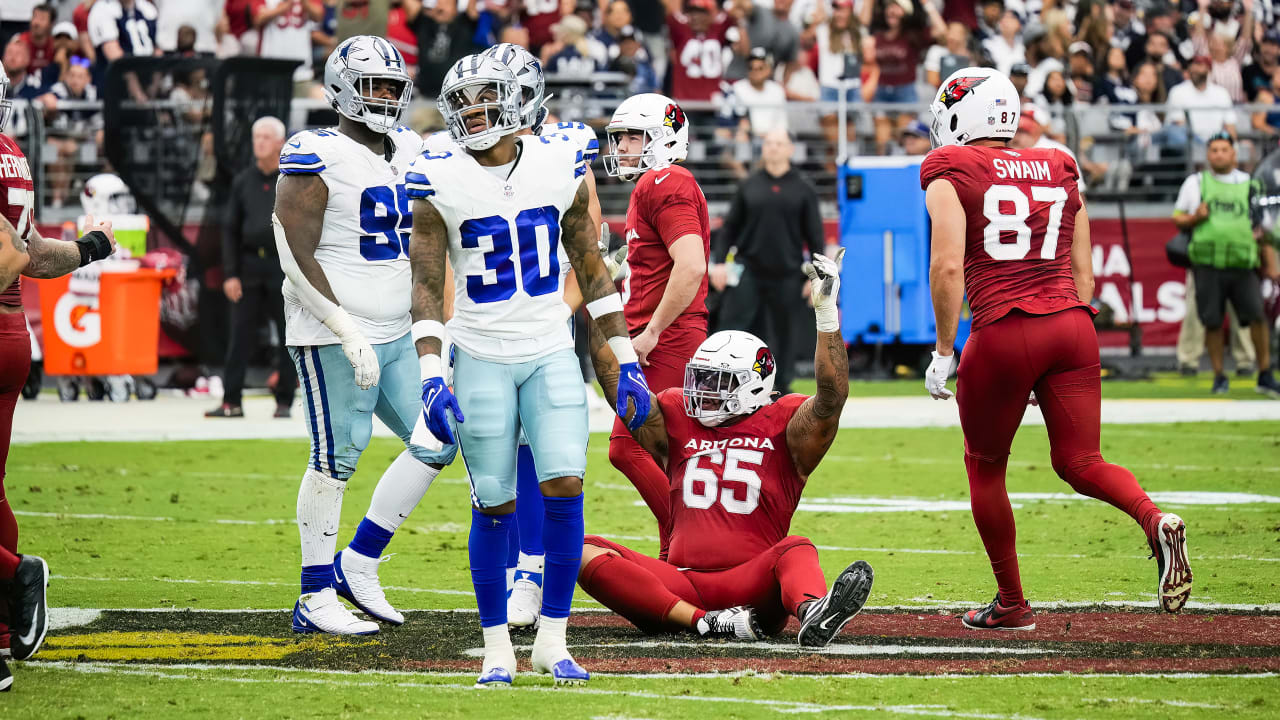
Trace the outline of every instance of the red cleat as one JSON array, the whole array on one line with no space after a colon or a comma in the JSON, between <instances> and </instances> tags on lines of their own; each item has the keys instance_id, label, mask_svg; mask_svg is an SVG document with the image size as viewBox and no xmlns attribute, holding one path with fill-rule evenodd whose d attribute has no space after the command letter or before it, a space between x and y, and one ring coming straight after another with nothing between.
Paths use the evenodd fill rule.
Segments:
<instances>
[{"instance_id":1,"label":"red cleat","mask_svg":"<svg viewBox=\"0 0 1280 720\"><path fill-rule=\"evenodd\" d=\"M969 611L961 616L962 623L968 629L987 630L1026 631L1035 630L1034 614L1028 603L1024 600L1019 606L1001 606L998 593L991 603L983 608Z\"/></svg>"}]
</instances>

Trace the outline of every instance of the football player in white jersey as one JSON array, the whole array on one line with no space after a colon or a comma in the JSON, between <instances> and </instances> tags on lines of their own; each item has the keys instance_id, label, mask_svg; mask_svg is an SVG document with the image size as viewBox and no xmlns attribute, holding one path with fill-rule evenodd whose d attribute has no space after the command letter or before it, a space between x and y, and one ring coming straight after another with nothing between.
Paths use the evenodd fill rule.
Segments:
<instances>
[{"instance_id":1,"label":"football player in white jersey","mask_svg":"<svg viewBox=\"0 0 1280 720\"><path fill-rule=\"evenodd\" d=\"M479 686L510 685L517 667L507 627L505 581L508 534L515 507L516 434L522 428L532 449L544 502L543 538L546 554L542 608L531 657L534 670L552 674L558 684L586 682L588 675L568 653L565 634L580 556L583 532L582 491L587 435L585 388L568 326L569 308L562 297L560 256L569 257L587 308L626 369L618 408L636 424L648 416L648 392L625 326L620 299L597 248L597 231L587 209L588 193L580 149L564 136L519 136L521 91L514 72L494 58L474 55L459 60L446 76L438 101L448 129L463 151L424 152L405 177L415 215L409 258L413 269L413 333L421 360L426 427L443 443L457 442L469 466L473 508L469 557L486 648ZM456 279L449 335L454 344L453 393L443 380L441 356L446 258Z\"/></svg>"},{"instance_id":2,"label":"football player in white jersey","mask_svg":"<svg viewBox=\"0 0 1280 720\"><path fill-rule=\"evenodd\" d=\"M340 116L337 128L299 132L282 149L274 222L283 270L287 341L303 387L312 452L299 491L297 514L302 550L302 591L293 615L294 631L357 634L378 633L377 623L356 618L339 600L340 594L373 618L397 626L405 620L386 600L377 576L379 557L395 532L457 449L450 445L427 448L409 441L420 410L416 353L410 338L408 242L412 221L403 175L423 146L420 137L398 123L409 102L412 86L401 55L386 39L358 35L341 43L325 62L325 95ZM344 487L369 441L375 414L405 442L407 448L386 470L375 489L371 504L349 547L334 555Z\"/></svg>"}]
</instances>

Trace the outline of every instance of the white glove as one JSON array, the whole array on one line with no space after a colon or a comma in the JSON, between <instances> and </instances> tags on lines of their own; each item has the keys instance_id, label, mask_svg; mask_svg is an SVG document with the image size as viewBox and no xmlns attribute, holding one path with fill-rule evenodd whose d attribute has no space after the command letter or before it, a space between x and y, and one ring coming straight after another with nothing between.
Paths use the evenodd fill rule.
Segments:
<instances>
[{"instance_id":1,"label":"white glove","mask_svg":"<svg viewBox=\"0 0 1280 720\"><path fill-rule=\"evenodd\" d=\"M811 285L811 298L815 313L817 329L821 332L838 332L840 328L838 307L841 265L845 250L842 246L836 253L833 259L818 253L813 254L809 262L804 263L802 270L809 278Z\"/></svg>"},{"instance_id":2,"label":"white glove","mask_svg":"<svg viewBox=\"0 0 1280 720\"><path fill-rule=\"evenodd\" d=\"M614 251L609 251L611 232L607 223L602 223L599 244L599 249L603 260L612 280L616 283L620 282L628 276L630 272L629 265L626 260L628 252L628 245L624 244Z\"/></svg>"},{"instance_id":3,"label":"white glove","mask_svg":"<svg viewBox=\"0 0 1280 720\"><path fill-rule=\"evenodd\" d=\"M927 369L925 381L926 389L935 400L945 400L953 397L954 393L946 388L946 383L951 371L954 360L954 355L943 356L935 351L932 354L932 361Z\"/></svg>"},{"instance_id":4,"label":"white glove","mask_svg":"<svg viewBox=\"0 0 1280 720\"><path fill-rule=\"evenodd\" d=\"M355 382L362 390L366 390L378 383L380 376L380 366L373 348L345 310L339 308L322 322L335 334L341 343L343 351L354 371Z\"/></svg>"}]
</instances>

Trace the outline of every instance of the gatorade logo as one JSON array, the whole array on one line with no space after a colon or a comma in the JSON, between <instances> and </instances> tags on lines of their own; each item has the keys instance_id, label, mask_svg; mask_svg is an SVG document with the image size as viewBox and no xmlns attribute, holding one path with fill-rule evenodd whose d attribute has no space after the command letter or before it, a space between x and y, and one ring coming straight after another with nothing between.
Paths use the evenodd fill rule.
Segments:
<instances>
[{"instance_id":1,"label":"gatorade logo","mask_svg":"<svg viewBox=\"0 0 1280 720\"><path fill-rule=\"evenodd\" d=\"M101 317L98 311L96 299L90 299L70 293L65 293L57 302L54 309L54 328L60 340L70 347L79 348L91 347L99 343L102 338Z\"/></svg>"}]
</instances>

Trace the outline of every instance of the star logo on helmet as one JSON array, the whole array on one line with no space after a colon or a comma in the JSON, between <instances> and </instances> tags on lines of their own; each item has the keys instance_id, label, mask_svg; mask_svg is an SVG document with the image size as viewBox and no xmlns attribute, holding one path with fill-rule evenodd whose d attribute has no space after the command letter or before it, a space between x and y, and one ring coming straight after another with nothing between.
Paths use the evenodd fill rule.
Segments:
<instances>
[{"instance_id":1,"label":"star logo on helmet","mask_svg":"<svg viewBox=\"0 0 1280 720\"><path fill-rule=\"evenodd\" d=\"M761 347L757 352L756 358L752 369L759 374L762 379L769 377L775 371L775 362L771 351L766 347Z\"/></svg>"},{"instance_id":2,"label":"star logo on helmet","mask_svg":"<svg viewBox=\"0 0 1280 720\"><path fill-rule=\"evenodd\" d=\"M663 125L677 132L686 125L686 120L684 112L678 105L671 103L666 106Z\"/></svg>"},{"instance_id":3,"label":"star logo on helmet","mask_svg":"<svg viewBox=\"0 0 1280 720\"><path fill-rule=\"evenodd\" d=\"M950 108L972 90L987 80L987 77L961 77L953 80L942 90L939 96L939 100L945 107Z\"/></svg>"}]
</instances>

